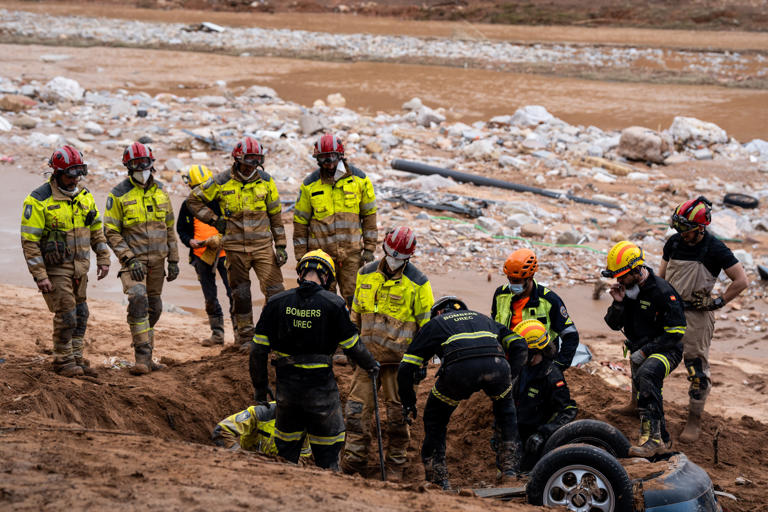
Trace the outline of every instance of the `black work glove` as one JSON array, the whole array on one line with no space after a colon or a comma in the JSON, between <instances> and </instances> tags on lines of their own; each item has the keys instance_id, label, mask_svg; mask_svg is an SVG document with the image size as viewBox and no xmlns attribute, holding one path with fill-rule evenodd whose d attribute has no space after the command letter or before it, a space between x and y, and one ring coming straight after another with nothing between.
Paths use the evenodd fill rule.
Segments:
<instances>
[{"instance_id":1,"label":"black work glove","mask_svg":"<svg viewBox=\"0 0 768 512\"><path fill-rule=\"evenodd\" d=\"M376 361L374 366L366 371L369 375L372 381L375 381L380 371L380 364Z\"/></svg>"},{"instance_id":2,"label":"black work glove","mask_svg":"<svg viewBox=\"0 0 768 512\"><path fill-rule=\"evenodd\" d=\"M280 268L287 262L288 258L288 254L285 246L275 246L277 264Z\"/></svg>"},{"instance_id":3,"label":"black work glove","mask_svg":"<svg viewBox=\"0 0 768 512\"><path fill-rule=\"evenodd\" d=\"M525 447L525 451L532 454L538 454L543 447L545 442L544 438L541 434L537 433L529 437L526 442Z\"/></svg>"},{"instance_id":4,"label":"black work glove","mask_svg":"<svg viewBox=\"0 0 768 512\"><path fill-rule=\"evenodd\" d=\"M46 264L50 266L62 264L64 260L64 247L63 243L52 240L46 242L43 248L43 257Z\"/></svg>"},{"instance_id":5,"label":"black work glove","mask_svg":"<svg viewBox=\"0 0 768 512\"><path fill-rule=\"evenodd\" d=\"M179 267L178 262L170 262L169 260L167 267L167 281L170 282L174 280L178 277L179 273Z\"/></svg>"},{"instance_id":6,"label":"black work glove","mask_svg":"<svg viewBox=\"0 0 768 512\"><path fill-rule=\"evenodd\" d=\"M408 425L412 425L413 420L417 418L417 413L416 404L403 404L403 416L405 421Z\"/></svg>"},{"instance_id":7,"label":"black work glove","mask_svg":"<svg viewBox=\"0 0 768 512\"><path fill-rule=\"evenodd\" d=\"M713 298L704 290L697 290L692 293L692 298L691 303L692 307L698 310L711 311L719 309L723 307L725 303L722 297Z\"/></svg>"},{"instance_id":8,"label":"black work glove","mask_svg":"<svg viewBox=\"0 0 768 512\"><path fill-rule=\"evenodd\" d=\"M414 384L418 384L426 378L427 374L427 365L419 367L419 369L414 372Z\"/></svg>"},{"instance_id":9,"label":"black work glove","mask_svg":"<svg viewBox=\"0 0 768 512\"><path fill-rule=\"evenodd\" d=\"M217 230L220 234L225 234L226 231L227 221L224 217L220 216L214 221L213 225Z\"/></svg>"},{"instance_id":10,"label":"black work glove","mask_svg":"<svg viewBox=\"0 0 768 512\"><path fill-rule=\"evenodd\" d=\"M364 264L365 263L369 263L373 261L374 261L374 253L372 250L368 249L364 249L361 254L361 258Z\"/></svg>"},{"instance_id":11,"label":"black work glove","mask_svg":"<svg viewBox=\"0 0 768 512\"><path fill-rule=\"evenodd\" d=\"M254 399L258 405L264 405L268 406L270 399L274 399L274 395L268 385L264 387L256 389L254 395Z\"/></svg>"},{"instance_id":12,"label":"black work glove","mask_svg":"<svg viewBox=\"0 0 768 512\"><path fill-rule=\"evenodd\" d=\"M127 269L130 271L131 277L134 281L141 281L145 278L147 269L145 264L135 258L130 258L126 264Z\"/></svg>"}]
</instances>

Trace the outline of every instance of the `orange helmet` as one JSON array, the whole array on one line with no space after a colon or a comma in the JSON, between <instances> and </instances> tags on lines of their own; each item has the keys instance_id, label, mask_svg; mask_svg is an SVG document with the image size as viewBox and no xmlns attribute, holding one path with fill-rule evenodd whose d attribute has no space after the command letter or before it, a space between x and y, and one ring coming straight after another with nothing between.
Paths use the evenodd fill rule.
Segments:
<instances>
[{"instance_id":1,"label":"orange helmet","mask_svg":"<svg viewBox=\"0 0 768 512\"><path fill-rule=\"evenodd\" d=\"M508 277L516 279L526 279L532 277L538 269L538 265L535 253L529 249L519 249L511 253L506 260L503 267L504 272Z\"/></svg>"}]
</instances>

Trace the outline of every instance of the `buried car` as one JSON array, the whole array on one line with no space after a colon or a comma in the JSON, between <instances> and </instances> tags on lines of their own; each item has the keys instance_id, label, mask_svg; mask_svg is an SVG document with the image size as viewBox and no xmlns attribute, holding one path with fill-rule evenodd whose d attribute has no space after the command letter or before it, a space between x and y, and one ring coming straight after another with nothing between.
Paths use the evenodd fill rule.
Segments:
<instances>
[{"instance_id":1,"label":"buried car","mask_svg":"<svg viewBox=\"0 0 768 512\"><path fill-rule=\"evenodd\" d=\"M502 498L525 494L529 504L564 507L569 511L587 512L718 512L722 510L716 499L712 482L707 473L681 453L672 453L651 459L637 458L626 458L630 443L617 428L596 420L578 420L561 427L550 439L545 447L545 454L530 471L526 488L492 489L476 489L477 496Z\"/></svg>"}]
</instances>

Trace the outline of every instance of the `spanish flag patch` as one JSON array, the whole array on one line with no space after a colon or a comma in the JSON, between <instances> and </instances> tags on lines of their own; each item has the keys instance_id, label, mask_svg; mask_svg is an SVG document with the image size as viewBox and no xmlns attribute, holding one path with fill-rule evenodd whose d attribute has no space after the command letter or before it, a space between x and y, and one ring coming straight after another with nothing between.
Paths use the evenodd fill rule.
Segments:
<instances>
[{"instance_id":1,"label":"spanish flag patch","mask_svg":"<svg viewBox=\"0 0 768 512\"><path fill-rule=\"evenodd\" d=\"M676 299L674 295L670 295L670 300L675 301L676 301Z\"/></svg>"},{"instance_id":2,"label":"spanish flag patch","mask_svg":"<svg viewBox=\"0 0 768 512\"><path fill-rule=\"evenodd\" d=\"M565 385L565 381L564 380L560 380L554 385L557 387L561 387Z\"/></svg>"}]
</instances>

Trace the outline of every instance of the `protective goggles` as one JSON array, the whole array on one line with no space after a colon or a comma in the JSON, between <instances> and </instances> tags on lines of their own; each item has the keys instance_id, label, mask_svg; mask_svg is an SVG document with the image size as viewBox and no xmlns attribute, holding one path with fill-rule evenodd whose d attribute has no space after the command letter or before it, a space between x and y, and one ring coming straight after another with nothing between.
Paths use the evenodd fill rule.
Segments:
<instances>
[{"instance_id":1,"label":"protective goggles","mask_svg":"<svg viewBox=\"0 0 768 512\"><path fill-rule=\"evenodd\" d=\"M333 164L339 161L340 155L334 152L335 153L324 153L318 154L316 158L318 163L321 165Z\"/></svg>"},{"instance_id":2,"label":"protective goggles","mask_svg":"<svg viewBox=\"0 0 768 512\"><path fill-rule=\"evenodd\" d=\"M80 176L87 176L87 164L82 164L80 165L76 165L60 171L62 175L73 178Z\"/></svg>"},{"instance_id":3,"label":"protective goggles","mask_svg":"<svg viewBox=\"0 0 768 512\"><path fill-rule=\"evenodd\" d=\"M684 217L677 214L673 214L669 225L679 233L684 233L690 231L699 227L698 224L689 220Z\"/></svg>"},{"instance_id":4,"label":"protective goggles","mask_svg":"<svg viewBox=\"0 0 768 512\"><path fill-rule=\"evenodd\" d=\"M256 154L247 154L242 156L237 160L242 164L250 166L255 166L262 165L264 161L264 155Z\"/></svg>"},{"instance_id":5,"label":"protective goggles","mask_svg":"<svg viewBox=\"0 0 768 512\"><path fill-rule=\"evenodd\" d=\"M152 160L147 157L144 157L131 160L125 166L131 171L141 171L150 169L152 166Z\"/></svg>"}]
</instances>

